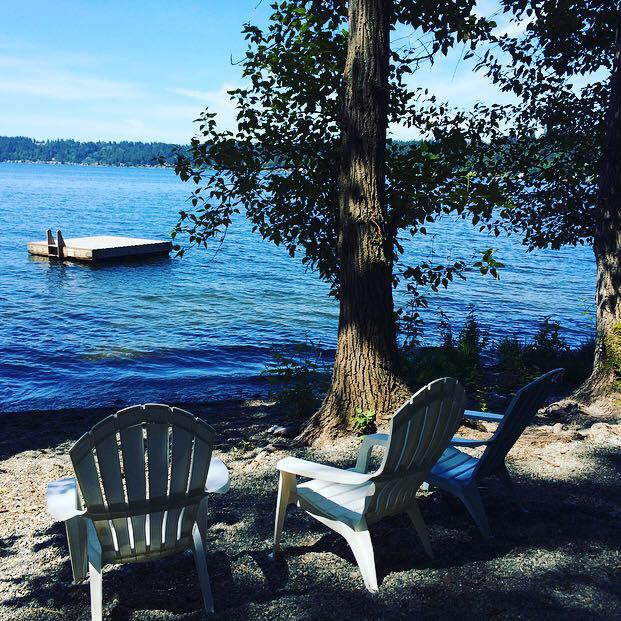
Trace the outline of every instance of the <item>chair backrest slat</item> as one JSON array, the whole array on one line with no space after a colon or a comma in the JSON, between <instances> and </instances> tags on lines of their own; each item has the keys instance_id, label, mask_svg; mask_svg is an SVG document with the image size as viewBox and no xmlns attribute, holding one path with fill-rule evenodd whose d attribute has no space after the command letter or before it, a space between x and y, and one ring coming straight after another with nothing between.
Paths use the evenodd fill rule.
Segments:
<instances>
[{"instance_id":1,"label":"chair backrest slat","mask_svg":"<svg viewBox=\"0 0 621 621\"><path fill-rule=\"evenodd\" d=\"M91 435L89 434L78 441L70 451L70 456L78 479L80 484L80 489L86 506L91 507L95 511L101 512L105 510L105 505L101 488L100 479L95 460Z\"/></svg>"},{"instance_id":2,"label":"chair backrest slat","mask_svg":"<svg viewBox=\"0 0 621 621\"><path fill-rule=\"evenodd\" d=\"M85 506L90 507L92 511L100 513L106 510L105 502L101 487L101 483L95 459L94 447L90 433L82 437L72 448L70 454ZM107 520L97 520L94 524L102 547L106 550L115 550L114 542L111 529Z\"/></svg>"},{"instance_id":3,"label":"chair backrest slat","mask_svg":"<svg viewBox=\"0 0 621 621\"><path fill-rule=\"evenodd\" d=\"M122 454L128 504L146 499L146 473L145 448L144 409L140 406L132 406L117 413L117 418L121 443ZM147 549L146 515L131 515L131 522L134 548L137 556L144 555Z\"/></svg>"},{"instance_id":4,"label":"chair backrest slat","mask_svg":"<svg viewBox=\"0 0 621 621\"><path fill-rule=\"evenodd\" d=\"M93 519L106 558L116 560L147 555L151 557L176 548L180 539L187 541L196 517L197 509L203 497L215 433L209 425L182 410L156 404L127 408L103 420L75 444L70 453L88 515Z\"/></svg>"},{"instance_id":5,"label":"chair backrest slat","mask_svg":"<svg viewBox=\"0 0 621 621\"><path fill-rule=\"evenodd\" d=\"M564 373L564 369L559 368L546 373L522 388L515 394L493 436L493 441L486 449L480 459L475 472L475 476L487 476L494 473L502 465L507 454L539 411Z\"/></svg>"},{"instance_id":6,"label":"chair backrest slat","mask_svg":"<svg viewBox=\"0 0 621 621\"><path fill-rule=\"evenodd\" d=\"M110 511L123 510L127 505L125 495L117 439L116 417L108 417L93 427L92 432L102 484L107 506ZM127 517L119 517L110 520L109 526L112 531L115 550L120 558L132 555L128 521Z\"/></svg>"},{"instance_id":7,"label":"chair backrest slat","mask_svg":"<svg viewBox=\"0 0 621 621\"><path fill-rule=\"evenodd\" d=\"M205 488L208 466L211 459L214 438L208 434L210 434L209 430L202 428L200 435L195 435L190 474L188 484L188 494L195 493ZM187 506L181 519L180 533L181 537L189 536L193 525L196 519L196 513L199 505Z\"/></svg>"},{"instance_id":8,"label":"chair backrest slat","mask_svg":"<svg viewBox=\"0 0 621 621\"><path fill-rule=\"evenodd\" d=\"M162 506L162 511L156 511L149 514L149 551L153 553L162 550L162 539L163 523L165 515L164 508L168 492L169 478L169 443L168 408L164 407L151 406L149 412L150 416L147 425L148 487L150 501L158 500Z\"/></svg>"},{"instance_id":9,"label":"chair backrest slat","mask_svg":"<svg viewBox=\"0 0 621 621\"><path fill-rule=\"evenodd\" d=\"M192 428L194 419L191 416L192 420L187 422L189 429L176 425L173 430L172 435L171 470L170 492L171 496L186 493L189 478L193 444L193 437ZM178 420L181 415L179 412Z\"/></svg>"},{"instance_id":10,"label":"chair backrest slat","mask_svg":"<svg viewBox=\"0 0 621 621\"><path fill-rule=\"evenodd\" d=\"M380 467L371 480L375 483L375 493L367 499L366 512L385 513L395 511L411 502L430 468L433 466L457 429L463 417L465 401L465 394L462 386L454 378L442 378L431 383L420 390L398 410L391 420L390 433L390 440Z\"/></svg>"}]
</instances>

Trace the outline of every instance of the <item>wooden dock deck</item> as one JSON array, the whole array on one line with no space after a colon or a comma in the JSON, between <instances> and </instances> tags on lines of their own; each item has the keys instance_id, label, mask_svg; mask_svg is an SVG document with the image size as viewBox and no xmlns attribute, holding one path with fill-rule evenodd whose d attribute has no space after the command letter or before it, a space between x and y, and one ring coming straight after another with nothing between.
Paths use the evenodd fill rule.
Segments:
<instances>
[{"instance_id":1,"label":"wooden dock deck","mask_svg":"<svg viewBox=\"0 0 621 621\"><path fill-rule=\"evenodd\" d=\"M64 239L60 230L55 241L50 231L48 231L47 240L27 243L27 247L29 254L63 260L64 259L92 262L145 256L164 255L169 253L172 249L172 243L167 241L107 235Z\"/></svg>"}]
</instances>

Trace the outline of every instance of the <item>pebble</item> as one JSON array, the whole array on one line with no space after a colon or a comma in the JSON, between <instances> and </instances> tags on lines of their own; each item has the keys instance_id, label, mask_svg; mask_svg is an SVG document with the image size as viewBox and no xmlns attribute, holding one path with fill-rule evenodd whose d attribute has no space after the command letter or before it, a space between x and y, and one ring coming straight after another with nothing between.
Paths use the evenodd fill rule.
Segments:
<instances>
[{"instance_id":1,"label":"pebble","mask_svg":"<svg viewBox=\"0 0 621 621\"><path fill-rule=\"evenodd\" d=\"M272 429L272 433L277 436L282 437L293 438L298 434L299 428L294 425L288 425L284 426L277 426Z\"/></svg>"},{"instance_id":2,"label":"pebble","mask_svg":"<svg viewBox=\"0 0 621 621\"><path fill-rule=\"evenodd\" d=\"M560 434L562 433L566 430L561 422L554 424L552 428L552 432L555 434Z\"/></svg>"}]
</instances>

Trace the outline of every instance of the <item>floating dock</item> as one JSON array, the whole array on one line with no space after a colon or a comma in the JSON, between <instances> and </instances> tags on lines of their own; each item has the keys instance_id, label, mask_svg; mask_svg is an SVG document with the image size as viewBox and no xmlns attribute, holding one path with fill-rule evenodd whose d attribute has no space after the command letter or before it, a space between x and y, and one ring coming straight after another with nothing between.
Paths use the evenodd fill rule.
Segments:
<instances>
[{"instance_id":1,"label":"floating dock","mask_svg":"<svg viewBox=\"0 0 621 621\"><path fill-rule=\"evenodd\" d=\"M47 230L47 241L27 243L28 254L63 260L72 260L92 262L135 258L168 254L172 249L172 242L166 241L116 236L106 236L108 235L64 239L62 233L58 230L56 241L50 230Z\"/></svg>"}]
</instances>

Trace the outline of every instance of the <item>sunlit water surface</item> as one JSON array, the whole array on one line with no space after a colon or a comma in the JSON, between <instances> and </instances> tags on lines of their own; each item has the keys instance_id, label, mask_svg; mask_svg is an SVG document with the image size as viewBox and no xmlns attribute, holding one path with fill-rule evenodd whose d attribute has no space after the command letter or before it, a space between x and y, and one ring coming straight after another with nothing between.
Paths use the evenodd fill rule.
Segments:
<instances>
[{"instance_id":1,"label":"sunlit water surface","mask_svg":"<svg viewBox=\"0 0 621 621\"><path fill-rule=\"evenodd\" d=\"M26 242L43 238L47 227L62 229L66 237L102 234L165 238L171 230L190 190L170 170L16 164L0 164L0 411L109 405L151 401L168 402L238 397L263 390L259 375L271 357L272 346L288 346L310 339L330 353L336 342L338 309L325 284L284 251L259 238L244 221L233 225L220 252L196 251L179 258L152 259L141 263L100 265L52 262L27 256ZM506 267L499 282L475 274L430 297L430 308L425 311L425 344L438 340L438 309L458 328L472 304L494 339L507 333L529 338L544 315L551 315L562 324L565 337L574 345L589 338L593 329L594 261L589 247L527 253L517 238L491 239L461 221L447 220L433 229L434 234L407 242L406 265L431 256L440 261L470 258L477 251L494 245ZM397 306L405 302L405 293L396 291Z\"/></svg>"}]
</instances>

